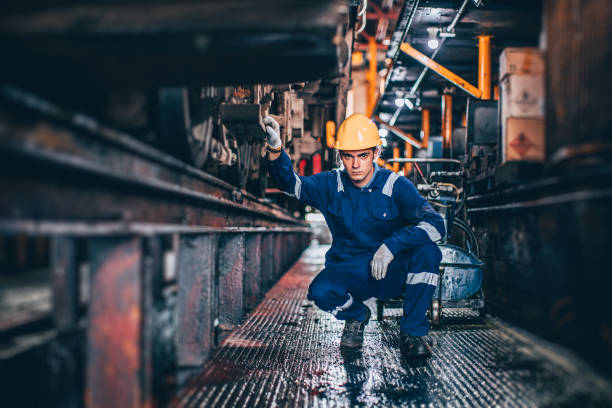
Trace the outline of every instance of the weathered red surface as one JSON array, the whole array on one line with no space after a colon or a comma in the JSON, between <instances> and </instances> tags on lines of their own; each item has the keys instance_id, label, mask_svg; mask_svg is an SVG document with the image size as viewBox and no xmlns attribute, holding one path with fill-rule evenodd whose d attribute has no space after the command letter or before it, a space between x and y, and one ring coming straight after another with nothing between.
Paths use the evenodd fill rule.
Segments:
<instances>
[{"instance_id":1,"label":"weathered red surface","mask_svg":"<svg viewBox=\"0 0 612 408\"><path fill-rule=\"evenodd\" d=\"M140 239L134 238L127 240L107 239L94 241L91 245L96 258L92 262L92 287L88 336L86 405L90 408L105 407L141 407L140 358L141 322L141 281L140 270L141 258Z\"/></svg>"}]
</instances>

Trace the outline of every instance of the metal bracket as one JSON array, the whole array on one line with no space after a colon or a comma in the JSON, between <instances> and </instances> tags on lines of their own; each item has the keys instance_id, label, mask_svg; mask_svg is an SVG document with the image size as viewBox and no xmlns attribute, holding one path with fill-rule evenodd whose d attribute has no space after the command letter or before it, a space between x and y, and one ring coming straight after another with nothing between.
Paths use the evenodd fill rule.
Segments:
<instances>
[{"instance_id":1,"label":"metal bracket","mask_svg":"<svg viewBox=\"0 0 612 408\"><path fill-rule=\"evenodd\" d=\"M423 54L407 43L402 43L400 50L423 65L462 89L469 94L476 98L481 99L482 95L482 91L467 81Z\"/></svg>"}]
</instances>

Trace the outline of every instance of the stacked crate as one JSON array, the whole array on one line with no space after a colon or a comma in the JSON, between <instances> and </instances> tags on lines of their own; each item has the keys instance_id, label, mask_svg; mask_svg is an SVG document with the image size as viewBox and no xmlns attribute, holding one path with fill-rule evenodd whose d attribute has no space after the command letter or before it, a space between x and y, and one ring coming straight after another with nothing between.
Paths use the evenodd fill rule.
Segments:
<instances>
[{"instance_id":1,"label":"stacked crate","mask_svg":"<svg viewBox=\"0 0 612 408\"><path fill-rule=\"evenodd\" d=\"M500 76L501 102L500 106L501 132L501 163L514 162L543 162L545 157L544 92L544 60L542 52L537 48L505 48L500 57Z\"/></svg>"}]
</instances>

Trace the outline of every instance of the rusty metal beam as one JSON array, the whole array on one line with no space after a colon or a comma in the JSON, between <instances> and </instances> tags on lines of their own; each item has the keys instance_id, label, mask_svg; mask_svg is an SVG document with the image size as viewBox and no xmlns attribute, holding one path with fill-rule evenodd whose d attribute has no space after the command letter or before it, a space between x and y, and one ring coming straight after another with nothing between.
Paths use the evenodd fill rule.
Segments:
<instances>
[{"instance_id":1,"label":"rusty metal beam","mask_svg":"<svg viewBox=\"0 0 612 408\"><path fill-rule=\"evenodd\" d=\"M275 264L275 254L274 233L265 233L262 238L262 280L261 280L264 290L265 291L269 289L272 285L275 280L274 278L276 262Z\"/></svg>"},{"instance_id":2,"label":"rusty metal beam","mask_svg":"<svg viewBox=\"0 0 612 408\"><path fill-rule=\"evenodd\" d=\"M480 99L482 95L482 91L467 81L438 63L421 53L409 44L407 43L402 43L400 49L406 54L428 68L457 86L469 94Z\"/></svg>"},{"instance_id":3,"label":"rusty metal beam","mask_svg":"<svg viewBox=\"0 0 612 408\"><path fill-rule=\"evenodd\" d=\"M202 235L182 236L179 241L178 258L178 268L180 272L178 276L177 333L177 365L181 368L186 368L186 376L191 374L189 369L201 366L207 359L214 343L214 335L213 324L216 314L216 306L214 290L214 276L217 245L217 234L203 234Z\"/></svg>"},{"instance_id":4,"label":"rusty metal beam","mask_svg":"<svg viewBox=\"0 0 612 408\"><path fill-rule=\"evenodd\" d=\"M222 227L200 226L189 226L178 224L170 224L118 222L51 221L28 219L17 220L0 218L0 233L5 234L52 235L69 235L73 237L89 237L131 235L149 236L163 234L172 234L176 233L189 234L218 233L222 234L241 233L257 233L268 232L291 233L301 232L308 233L312 231L309 227L289 226L268 227L264 226L256 227Z\"/></svg>"},{"instance_id":5,"label":"rusty metal beam","mask_svg":"<svg viewBox=\"0 0 612 408\"><path fill-rule=\"evenodd\" d=\"M91 270L91 295L87 334L86 373L86 384L85 401L88 408L115 406L128 407L142 407L142 346L142 251L140 238L97 238L90 241L88 247Z\"/></svg>"},{"instance_id":6,"label":"rusty metal beam","mask_svg":"<svg viewBox=\"0 0 612 408\"><path fill-rule=\"evenodd\" d=\"M74 239L61 236L51 238L50 253L50 259L52 290L53 304L53 316L56 329L60 332L69 332L77 328L79 293L79 281L78 266L76 263L76 244Z\"/></svg>"},{"instance_id":7,"label":"rusty metal beam","mask_svg":"<svg viewBox=\"0 0 612 408\"><path fill-rule=\"evenodd\" d=\"M218 324L215 341L216 345L222 342L225 338L242 320L244 313L243 290L243 281L245 273L245 234L229 234L220 237L218 245L216 274L218 278Z\"/></svg>"},{"instance_id":8,"label":"rusty metal beam","mask_svg":"<svg viewBox=\"0 0 612 408\"><path fill-rule=\"evenodd\" d=\"M68 112L28 94L8 92L3 87L2 98L8 98L13 104L0 121L0 168L9 176L0 180L3 199L0 203L0 215L9 218L17 211L25 218L30 217L57 219L125 219L130 221L163 222L177 223L177 219L196 225L264 225L271 222L278 223L303 224L280 207L263 201L220 180L175 159L128 136L103 127L90 118ZM121 197L104 187L105 183L128 189ZM70 171L75 177L70 181L60 175ZM39 202L45 202L44 210L40 209ZM233 214L228 219L228 211Z\"/></svg>"},{"instance_id":9,"label":"rusty metal beam","mask_svg":"<svg viewBox=\"0 0 612 408\"><path fill-rule=\"evenodd\" d=\"M246 234L245 245L245 272L243 282L244 303L245 311L248 312L254 309L261 299L263 293L263 289L261 284L262 280L262 233Z\"/></svg>"}]
</instances>

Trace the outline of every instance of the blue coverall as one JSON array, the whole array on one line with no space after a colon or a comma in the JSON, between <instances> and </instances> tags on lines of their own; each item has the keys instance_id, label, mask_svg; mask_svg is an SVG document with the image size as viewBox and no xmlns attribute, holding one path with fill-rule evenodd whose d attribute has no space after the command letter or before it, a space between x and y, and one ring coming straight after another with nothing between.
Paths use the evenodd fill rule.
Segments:
<instances>
[{"instance_id":1,"label":"blue coverall","mask_svg":"<svg viewBox=\"0 0 612 408\"><path fill-rule=\"evenodd\" d=\"M280 190L321 211L330 229L333 241L331 247L327 253L325 267L310 284L308 296L321 309L331 313L338 319L364 320L366 307L362 302L369 298L388 299L399 296L403 291L405 299L400 328L400 332L421 337L429 332L425 314L439 279L439 264L442 257L441 252L435 242L445 235L444 220L420 194L409 179L375 165L375 172L368 186L360 188L354 186L344 171L339 169L306 177L297 175L286 152L282 151L280 158L269 162L269 173ZM370 263L374 254L383 242L394 256L383 279L377 280L372 277Z\"/></svg>"}]
</instances>

